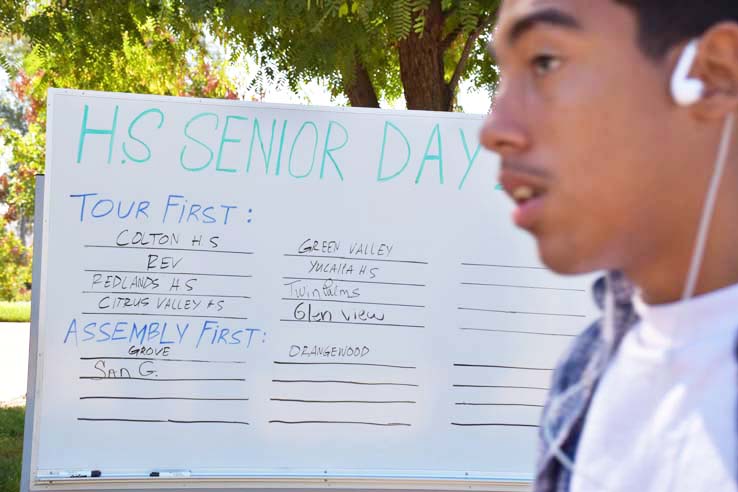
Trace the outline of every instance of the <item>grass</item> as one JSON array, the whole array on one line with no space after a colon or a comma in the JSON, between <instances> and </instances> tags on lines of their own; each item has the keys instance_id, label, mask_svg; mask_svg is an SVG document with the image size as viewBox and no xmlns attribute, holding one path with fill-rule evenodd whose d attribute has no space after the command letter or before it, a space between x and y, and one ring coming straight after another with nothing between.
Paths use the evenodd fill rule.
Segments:
<instances>
[{"instance_id":1,"label":"grass","mask_svg":"<svg viewBox=\"0 0 738 492\"><path fill-rule=\"evenodd\" d=\"M24 416L25 407L16 407L0 408L0 492L18 492L20 488L20 482L23 444Z\"/></svg>"},{"instance_id":2,"label":"grass","mask_svg":"<svg viewBox=\"0 0 738 492\"><path fill-rule=\"evenodd\" d=\"M12 302L0 301L0 322L29 322L30 320L31 302Z\"/></svg>"}]
</instances>

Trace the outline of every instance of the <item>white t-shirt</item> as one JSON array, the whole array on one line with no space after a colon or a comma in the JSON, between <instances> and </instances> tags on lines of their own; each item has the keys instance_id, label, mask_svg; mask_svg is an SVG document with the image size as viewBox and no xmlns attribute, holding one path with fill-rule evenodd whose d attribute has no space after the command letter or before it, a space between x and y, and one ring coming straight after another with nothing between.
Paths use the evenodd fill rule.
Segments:
<instances>
[{"instance_id":1,"label":"white t-shirt","mask_svg":"<svg viewBox=\"0 0 738 492\"><path fill-rule=\"evenodd\" d=\"M682 302L652 306L634 298L635 308L642 320L625 337L619 350L607 370L595 394L585 422L576 457L571 492L736 492L738 467L737 439L738 369L735 352L738 329L738 284Z\"/></svg>"}]
</instances>

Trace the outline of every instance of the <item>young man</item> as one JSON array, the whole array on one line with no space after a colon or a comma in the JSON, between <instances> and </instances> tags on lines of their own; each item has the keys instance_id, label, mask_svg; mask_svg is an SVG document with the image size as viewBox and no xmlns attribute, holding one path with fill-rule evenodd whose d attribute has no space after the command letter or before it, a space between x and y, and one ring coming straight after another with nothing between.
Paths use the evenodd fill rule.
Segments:
<instances>
[{"instance_id":1,"label":"young man","mask_svg":"<svg viewBox=\"0 0 738 492\"><path fill-rule=\"evenodd\" d=\"M542 442L535 491L737 491L738 467L738 197L738 135L732 123L738 108L738 1L729 0L504 0L492 46L501 70L501 84L481 135L483 144L503 157L499 180L518 205L512 219L535 237L542 260L553 270L567 274L604 270L611 272L595 285L595 296L606 314L577 339L555 372L551 392L541 423ZM692 61L687 45L697 50Z\"/></svg>"}]
</instances>

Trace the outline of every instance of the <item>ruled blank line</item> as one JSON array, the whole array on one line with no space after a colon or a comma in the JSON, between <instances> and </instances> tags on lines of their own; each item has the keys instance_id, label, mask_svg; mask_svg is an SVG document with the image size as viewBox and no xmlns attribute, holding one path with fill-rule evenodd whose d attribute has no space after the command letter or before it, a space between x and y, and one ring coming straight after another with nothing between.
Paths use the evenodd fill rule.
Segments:
<instances>
[{"instance_id":1,"label":"ruled blank line","mask_svg":"<svg viewBox=\"0 0 738 492\"><path fill-rule=\"evenodd\" d=\"M118 270L90 269L85 269L84 272L101 273L125 273L138 274L161 275L178 275L201 276L227 277L246 278L252 278L253 275L224 274L210 273L175 272L167 272L154 270L142 271Z\"/></svg>"},{"instance_id":2,"label":"ruled blank line","mask_svg":"<svg viewBox=\"0 0 738 492\"><path fill-rule=\"evenodd\" d=\"M159 382L184 381L228 381L243 382L246 380L242 378L168 378L170 379L162 378L157 378L125 377L110 377L88 376L80 376L79 379L84 380L103 380L118 381L135 380Z\"/></svg>"},{"instance_id":3,"label":"ruled blank line","mask_svg":"<svg viewBox=\"0 0 738 492\"><path fill-rule=\"evenodd\" d=\"M416 401L380 401L370 400L366 401L356 400L310 400L296 399L274 398L270 398L271 401L284 402L307 403L330 404L416 404Z\"/></svg>"},{"instance_id":4,"label":"ruled blank line","mask_svg":"<svg viewBox=\"0 0 738 492\"><path fill-rule=\"evenodd\" d=\"M396 263L419 264L427 265L429 262L422 261L408 260L388 259L368 258L364 258L341 256L319 255L291 254L284 254L285 257L294 257L317 258L332 259L352 261L365 261L388 262Z\"/></svg>"},{"instance_id":5,"label":"ruled blank line","mask_svg":"<svg viewBox=\"0 0 738 492\"><path fill-rule=\"evenodd\" d=\"M459 330L470 331L495 332L508 333L524 334L533 335L556 336L563 337L576 337L576 335L553 333L535 332L520 330L491 329L463 327L462 327Z\"/></svg>"},{"instance_id":6,"label":"ruled blank line","mask_svg":"<svg viewBox=\"0 0 738 492\"><path fill-rule=\"evenodd\" d=\"M118 312L82 312L83 315L96 315L119 316L139 316L162 317L173 317L196 318L219 319L247 320L247 317L220 316L216 315L201 315L179 314L165 314L156 312L146 313Z\"/></svg>"},{"instance_id":7,"label":"ruled blank line","mask_svg":"<svg viewBox=\"0 0 738 492\"><path fill-rule=\"evenodd\" d=\"M274 420L270 420L269 423L276 423L292 425L303 424L346 424L359 425L382 426L388 427L397 426L403 426L410 427L412 424L404 423L384 423L372 422L350 421L323 421L319 420L303 421L294 421Z\"/></svg>"},{"instance_id":8,"label":"ruled blank line","mask_svg":"<svg viewBox=\"0 0 738 492\"><path fill-rule=\"evenodd\" d=\"M460 264L463 266L492 267L490 268L501 268L524 269L547 270L549 269L542 267L525 266L507 265L496 264L474 263L468 263L464 262Z\"/></svg>"},{"instance_id":9,"label":"ruled blank line","mask_svg":"<svg viewBox=\"0 0 738 492\"><path fill-rule=\"evenodd\" d=\"M453 384L452 387L463 388L493 388L516 389L528 389L548 391L550 389L546 387L519 386L507 385L484 385L462 384Z\"/></svg>"},{"instance_id":10,"label":"ruled blank line","mask_svg":"<svg viewBox=\"0 0 738 492\"><path fill-rule=\"evenodd\" d=\"M497 423L465 423L451 422L451 425L458 426L467 427L488 426L511 427L521 427L538 428L538 425L524 424L519 424Z\"/></svg>"},{"instance_id":11,"label":"ruled blank line","mask_svg":"<svg viewBox=\"0 0 738 492\"><path fill-rule=\"evenodd\" d=\"M274 364L283 365L334 365L357 366L385 367L389 368L408 369L416 369L416 366L405 366L385 364L367 363L338 362L295 362L277 361L273 361Z\"/></svg>"},{"instance_id":12,"label":"ruled blank line","mask_svg":"<svg viewBox=\"0 0 738 492\"><path fill-rule=\"evenodd\" d=\"M325 383L348 384L359 385L382 386L395 386L414 387L418 387L418 384L385 382L365 382L345 380L295 380L273 379L272 382L279 383Z\"/></svg>"},{"instance_id":13,"label":"ruled blank line","mask_svg":"<svg viewBox=\"0 0 738 492\"><path fill-rule=\"evenodd\" d=\"M460 310L482 312L488 312L510 314L536 315L545 316L566 317L570 317L585 318L586 315L577 314L555 313L527 312L522 311L504 310L500 310L483 308L461 307L456 308Z\"/></svg>"},{"instance_id":14,"label":"ruled blank line","mask_svg":"<svg viewBox=\"0 0 738 492\"><path fill-rule=\"evenodd\" d=\"M250 398L209 398L187 397L143 397L121 396L81 396L79 400L89 400L100 399L109 400L107 399L116 400L175 400L198 401L248 401Z\"/></svg>"},{"instance_id":15,"label":"ruled blank line","mask_svg":"<svg viewBox=\"0 0 738 492\"><path fill-rule=\"evenodd\" d=\"M458 363L453 363L454 367L459 367L482 368L491 368L514 369L525 370L546 371L550 371L553 369L547 368L538 368L517 366L495 365L476 364Z\"/></svg>"},{"instance_id":16,"label":"ruled blank line","mask_svg":"<svg viewBox=\"0 0 738 492\"><path fill-rule=\"evenodd\" d=\"M324 281L341 282L362 283L366 284L389 285L403 286L420 287L426 287L425 284L410 283L392 282L375 281L367 280L355 280L339 278L324 278L302 277L282 277L283 280L309 280Z\"/></svg>"},{"instance_id":17,"label":"ruled blank line","mask_svg":"<svg viewBox=\"0 0 738 492\"><path fill-rule=\"evenodd\" d=\"M191 424L228 424L251 425L247 422L239 421L213 420L182 420L168 419L164 420L160 419L133 419L111 418L98 418L78 417L77 421L106 422L122 422L145 423L168 423Z\"/></svg>"},{"instance_id":18,"label":"ruled blank line","mask_svg":"<svg viewBox=\"0 0 738 492\"><path fill-rule=\"evenodd\" d=\"M390 303L369 302L355 301L342 300L334 299L318 299L282 298L282 300L289 301L300 301L327 302L342 303L349 304L372 305L402 307L420 308L424 308L427 306L421 305Z\"/></svg>"},{"instance_id":19,"label":"ruled blank line","mask_svg":"<svg viewBox=\"0 0 738 492\"><path fill-rule=\"evenodd\" d=\"M112 418L96 418L78 417L77 420L80 421L110 422L128 422L151 423L166 423L168 420L152 419L134 419Z\"/></svg>"},{"instance_id":20,"label":"ruled blank line","mask_svg":"<svg viewBox=\"0 0 738 492\"><path fill-rule=\"evenodd\" d=\"M127 295L135 295L158 296L162 297L171 296L201 297L224 298L235 298L252 299L248 296L233 295L207 294L179 293L164 293L152 291L148 292L115 291L114 291L82 291L82 294L104 294Z\"/></svg>"},{"instance_id":21,"label":"ruled blank line","mask_svg":"<svg viewBox=\"0 0 738 492\"><path fill-rule=\"evenodd\" d=\"M391 327L423 328L426 327L423 325L411 325L401 324L379 323L352 322L332 321L325 320L319 321L308 320L286 319L280 319L281 322L296 322L318 324L338 324L355 325L368 326Z\"/></svg>"},{"instance_id":22,"label":"ruled blank line","mask_svg":"<svg viewBox=\"0 0 738 492\"><path fill-rule=\"evenodd\" d=\"M553 287L527 286L522 285L502 284L489 283L467 282L461 282L461 285L478 286L503 287L526 289L551 290L558 291L587 292L585 289L559 288Z\"/></svg>"},{"instance_id":23,"label":"ruled blank line","mask_svg":"<svg viewBox=\"0 0 738 492\"><path fill-rule=\"evenodd\" d=\"M213 420L182 420L168 419L168 422L172 423L189 424L231 424L250 425L248 422L242 421Z\"/></svg>"},{"instance_id":24,"label":"ruled blank line","mask_svg":"<svg viewBox=\"0 0 738 492\"><path fill-rule=\"evenodd\" d=\"M246 361L221 361L215 360L183 359L156 358L142 357L128 357L116 356L114 357L103 356L99 357L80 357L80 360L132 360L153 361L176 362L208 363L238 364L246 364Z\"/></svg>"},{"instance_id":25,"label":"ruled blank line","mask_svg":"<svg viewBox=\"0 0 738 492\"><path fill-rule=\"evenodd\" d=\"M246 255L253 255L255 252L243 251L219 250L213 249L209 250L190 248L155 247L150 247L142 246L144 247L130 246L106 245L83 245L87 248L100 248L123 249L155 250L172 251L183 251L194 252L215 253L237 254Z\"/></svg>"},{"instance_id":26,"label":"ruled blank line","mask_svg":"<svg viewBox=\"0 0 738 492\"><path fill-rule=\"evenodd\" d=\"M543 405L527 404L502 403L492 403L470 402L456 402L455 405L466 406L501 406L524 407L530 407L543 408Z\"/></svg>"}]
</instances>

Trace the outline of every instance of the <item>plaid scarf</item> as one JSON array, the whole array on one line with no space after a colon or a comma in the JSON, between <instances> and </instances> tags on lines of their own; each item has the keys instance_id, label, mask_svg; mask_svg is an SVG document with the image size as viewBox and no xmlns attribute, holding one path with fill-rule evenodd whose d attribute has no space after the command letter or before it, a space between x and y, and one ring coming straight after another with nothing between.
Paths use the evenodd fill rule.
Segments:
<instances>
[{"instance_id":1,"label":"plaid scarf","mask_svg":"<svg viewBox=\"0 0 738 492\"><path fill-rule=\"evenodd\" d=\"M570 460L574 461L584 422L592 397L605 367L616 351L624 336L639 320L630 301L635 287L619 272L612 272L597 280L592 288L595 300L600 309L604 310L606 289L610 289L614 299L614 333L605 335L603 319L599 319L575 339L553 373L551 389L542 416L540 428L540 446L534 488L534 492L569 492L572 472L559 461L555 454L557 446Z\"/></svg>"}]
</instances>

